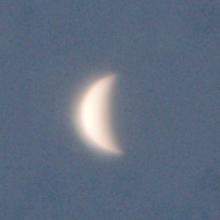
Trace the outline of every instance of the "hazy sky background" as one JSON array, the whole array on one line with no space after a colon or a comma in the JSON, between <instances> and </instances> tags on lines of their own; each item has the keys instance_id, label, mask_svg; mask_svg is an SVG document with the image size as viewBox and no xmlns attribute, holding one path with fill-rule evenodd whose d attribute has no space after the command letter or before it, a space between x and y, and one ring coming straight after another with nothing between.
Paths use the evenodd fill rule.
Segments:
<instances>
[{"instance_id":1,"label":"hazy sky background","mask_svg":"<svg viewBox=\"0 0 220 220\"><path fill-rule=\"evenodd\" d=\"M13 1L1 0L0 6L0 219L5 220L156 220L220 220L220 26L220 0L151 0L127 1L105 0L21 0ZM70 127L68 113L71 97L77 90L80 84L96 72L110 69L120 74L115 93L115 116L117 136L125 152L124 157L106 161L91 154Z\"/></svg>"}]
</instances>

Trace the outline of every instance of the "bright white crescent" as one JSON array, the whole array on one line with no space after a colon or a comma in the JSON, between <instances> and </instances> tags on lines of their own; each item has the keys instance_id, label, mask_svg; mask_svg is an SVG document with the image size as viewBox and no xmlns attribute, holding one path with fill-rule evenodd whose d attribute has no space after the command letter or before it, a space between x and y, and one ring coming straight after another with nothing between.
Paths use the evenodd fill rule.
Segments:
<instances>
[{"instance_id":1,"label":"bright white crescent","mask_svg":"<svg viewBox=\"0 0 220 220\"><path fill-rule=\"evenodd\" d=\"M77 126L82 136L93 149L101 153L120 155L122 152L118 144L114 135L112 121L112 109L111 96L113 92L113 86L117 76L113 74L109 74L95 81L88 86L87 90L85 90L78 104L77 121Z\"/></svg>"}]
</instances>

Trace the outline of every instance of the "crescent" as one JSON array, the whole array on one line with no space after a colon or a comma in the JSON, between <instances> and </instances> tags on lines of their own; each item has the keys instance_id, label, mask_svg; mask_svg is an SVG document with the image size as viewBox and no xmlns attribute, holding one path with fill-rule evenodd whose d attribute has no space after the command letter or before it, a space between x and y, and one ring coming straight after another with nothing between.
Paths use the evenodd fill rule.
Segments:
<instances>
[{"instance_id":1,"label":"crescent","mask_svg":"<svg viewBox=\"0 0 220 220\"><path fill-rule=\"evenodd\" d=\"M117 155L121 154L122 152L118 144L114 135L113 129L112 116L112 109L111 96L113 92L113 86L116 80L116 75L110 74L99 79L90 84L83 94L78 104L77 122L77 126L83 139L87 142L88 146L90 146L95 150L100 153L114 154Z\"/></svg>"}]
</instances>

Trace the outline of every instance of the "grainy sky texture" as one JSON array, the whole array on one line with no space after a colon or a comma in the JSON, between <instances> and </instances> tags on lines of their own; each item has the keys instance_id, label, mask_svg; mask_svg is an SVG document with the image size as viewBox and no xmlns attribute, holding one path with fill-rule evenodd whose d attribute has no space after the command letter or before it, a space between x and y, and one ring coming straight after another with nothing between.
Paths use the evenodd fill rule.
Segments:
<instances>
[{"instance_id":1,"label":"grainy sky texture","mask_svg":"<svg viewBox=\"0 0 220 220\"><path fill-rule=\"evenodd\" d=\"M142 0L138 1L78 0L1 0L0 5L0 219L5 220L175 220L220 220L220 25L220 0ZM96 72L103 70L116 71L119 76L114 98L115 104L115 116L117 136L125 152L123 157L110 160L98 158L86 151L85 147L69 124L69 117L68 113L71 97L76 94L80 84Z\"/></svg>"}]
</instances>

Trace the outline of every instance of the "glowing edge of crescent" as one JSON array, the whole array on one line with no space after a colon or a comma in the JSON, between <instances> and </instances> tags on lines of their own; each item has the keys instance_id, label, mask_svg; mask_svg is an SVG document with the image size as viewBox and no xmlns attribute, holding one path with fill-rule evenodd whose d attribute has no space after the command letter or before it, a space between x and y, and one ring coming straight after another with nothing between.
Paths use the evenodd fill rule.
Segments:
<instances>
[{"instance_id":1,"label":"glowing edge of crescent","mask_svg":"<svg viewBox=\"0 0 220 220\"><path fill-rule=\"evenodd\" d=\"M114 74L110 74L105 76L100 79L98 79L89 85L86 90L83 91L81 96L77 104L77 110L76 114L75 122L78 132L82 138L86 141L89 146L93 147L93 149L100 153L112 154L117 155L122 155L123 153L118 144L116 144L115 138L113 133L112 124L111 98L112 88L117 76Z\"/></svg>"}]
</instances>

